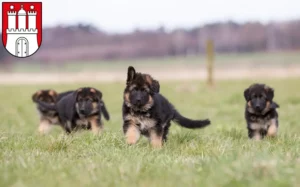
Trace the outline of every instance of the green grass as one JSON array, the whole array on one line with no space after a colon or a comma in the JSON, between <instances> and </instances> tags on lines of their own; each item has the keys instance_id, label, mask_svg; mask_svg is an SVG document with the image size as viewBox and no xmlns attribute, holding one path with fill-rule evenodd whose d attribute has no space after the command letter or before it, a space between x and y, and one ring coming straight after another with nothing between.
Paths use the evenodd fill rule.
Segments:
<instances>
[{"instance_id":1,"label":"green grass","mask_svg":"<svg viewBox=\"0 0 300 187\"><path fill-rule=\"evenodd\" d=\"M47 136L41 136L37 134L38 118L37 113L31 99L31 94L40 88L53 88L59 91L77 88L85 84L37 86L0 86L0 96L1 100L0 109L0 187L11 186L114 186L213 186L226 186L230 187L239 186L299 186L300 182L300 94L299 79L291 79L287 80L266 80L265 82L275 88L275 101L280 104L279 114L280 125L278 139L268 139L258 142L248 140L244 116L244 104L243 91L252 81L231 81L219 82L214 90L207 89L203 82L167 82L161 81L161 91L178 109L184 115L191 118L210 118L213 124L205 129L197 130L190 130L182 128L173 123L170 129L169 140L162 150L152 149L147 140L143 137L136 146L126 146L122 132L121 106L124 83L104 84L86 84L87 86L94 86L103 92L105 101L111 116L111 121L105 123L106 132L100 136L95 136L88 132L80 132L70 136L64 135L60 127L55 126Z\"/></svg>"}]
</instances>

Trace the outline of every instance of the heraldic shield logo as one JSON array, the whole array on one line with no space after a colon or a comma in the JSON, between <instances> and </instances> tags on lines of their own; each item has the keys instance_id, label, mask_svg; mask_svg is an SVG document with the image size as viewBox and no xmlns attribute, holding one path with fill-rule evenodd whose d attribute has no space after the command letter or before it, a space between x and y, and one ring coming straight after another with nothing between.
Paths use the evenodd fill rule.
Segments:
<instances>
[{"instance_id":1,"label":"heraldic shield logo","mask_svg":"<svg viewBox=\"0 0 300 187\"><path fill-rule=\"evenodd\" d=\"M23 58L28 57L34 54L38 50L41 45L42 41L42 2L2 2L2 41L4 46L8 52L12 55L16 57Z\"/></svg>"}]
</instances>

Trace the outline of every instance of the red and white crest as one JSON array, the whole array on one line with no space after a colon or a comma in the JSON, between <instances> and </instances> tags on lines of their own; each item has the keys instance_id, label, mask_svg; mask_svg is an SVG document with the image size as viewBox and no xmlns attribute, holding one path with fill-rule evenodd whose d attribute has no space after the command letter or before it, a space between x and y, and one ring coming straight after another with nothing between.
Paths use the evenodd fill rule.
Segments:
<instances>
[{"instance_id":1,"label":"red and white crest","mask_svg":"<svg viewBox=\"0 0 300 187\"><path fill-rule=\"evenodd\" d=\"M4 46L8 52L14 56L22 58L28 57L34 54L38 50L41 45L42 41L42 2L2 2L2 41Z\"/></svg>"}]
</instances>

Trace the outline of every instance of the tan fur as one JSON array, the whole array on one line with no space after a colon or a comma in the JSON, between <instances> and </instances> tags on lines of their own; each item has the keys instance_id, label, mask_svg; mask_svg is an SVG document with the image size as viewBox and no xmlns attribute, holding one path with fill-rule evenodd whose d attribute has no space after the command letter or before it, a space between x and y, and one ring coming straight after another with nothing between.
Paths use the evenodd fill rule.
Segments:
<instances>
[{"instance_id":1,"label":"tan fur","mask_svg":"<svg viewBox=\"0 0 300 187\"><path fill-rule=\"evenodd\" d=\"M150 75L145 75L145 78L147 82L151 85L152 85L152 79Z\"/></svg>"},{"instance_id":2,"label":"tan fur","mask_svg":"<svg viewBox=\"0 0 300 187\"><path fill-rule=\"evenodd\" d=\"M250 101L247 103L249 107L253 107L252 106Z\"/></svg>"},{"instance_id":3,"label":"tan fur","mask_svg":"<svg viewBox=\"0 0 300 187\"><path fill-rule=\"evenodd\" d=\"M92 113L96 112L97 110L98 112L98 102L93 102L92 105L93 109Z\"/></svg>"},{"instance_id":4,"label":"tan fur","mask_svg":"<svg viewBox=\"0 0 300 187\"><path fill-rule=\"evenodd\" d=\"M88 120L86 119L80 119L76 120L76 125L80 127L87 126L88 126Z\"/></svg>"},{"instance_id":5,"label":"tan fur","mask_svg":"<svg viewBox=\"0 0 300 187\"><path fill-rule=\"evenodd\" d=\"M154 102L153 103L153 99L151 95L149 95L149 99L147 103L147 105L146 103L143 107L144 110L147 110L152 107Z\"/></svg>"},{"instance_id":6,"label":"tan fur","mask_svg":"<svg viewBox=\"0 0 300 187\"><path fill-rule=\"evenodd\" d=\"M155 126L156 122L155 120L147 117L142 116L138 116L128 115L124 118L127 120L133 121L132 122L133 124L138 125L141 130L148 130Z\"/></svg>"},{"instance_id":7,"label":"tan fur","mask_svg":"<svg viewBox=\"0 0 300 187\"><path fill-rule=\"evenodd\" d=\"M137 86L134 84L132 84L129 88L130 92L131 91Z\"/></svg>"},{"instance_id":8,"label":"tan fur","mask_svg":"<svg viewBox=\"0 0 300 187\"><path fill-rule=\"evenodd\" d=\"M40 134L45 134L49 133L51 129L51 125L49 121L45 120L41 120L39 126L38 130Z\"/></svg>"},{"instance_id":9,"label":"tan fur","mask_svg":"<svg viewBox=\"0 0 300 187\"><path fill-rule=\"evenodd\" d=\"M71 129L72 125L70 121L67 121L66 124L65 124L68 129Z\"/></svg>"},{"instance_id":10,"label":"tan fur","mask_svg":"<svg viewBox=\"0 0 300 187\"><path fill-rule=\"evenodd\" d=\"M77 113L79 113L79 105L76 101L75 106Z\"/></svg>"},{"instance_id":11,"label":"tan fur","mask_svg":"<svg viewBox=\"0 0 300 187\"><path fill-rule=\"evenodd\" d=\"M250 124L250 128L254 130L257 130L262 129L266 130L273 124L275 124L275 119L271 119L267 120L258 119L258 121Z\"/></svg>"},{"instance_id":12,"label":"tan fur","mask_svg":"<svg viewBox=\"0 0 300 187\"><path fill-rule=\"evenodd\" d=\"M277 120L273 119L269 121L271 122L269 123L271 123L269 127L267 132L267 136L269 136L273 137L277 135L277 130L278 130L276 125L276 121Z\"/></svg>"},{"instance_id":13,"label":"tan fur","mask_svg":"<svg viewBox=\"0 0 300 187\"><path fill-rule=\"evenodd\" d=\"M262 139L262 137L259 132L260 131L256 131L253 137L253 140L257 140L257 141Z\"/></svg>"},{"instance_id":14,"label":"tan fur","mask_svg":"<svg viewBox=\"0 0 300 187\"><path fill-rule=\"evenodd\" d=\"M130 102L129 97L129 93L125 93L124 96L124 98L126 102Z\"/></svg>"},{"instance_id":15,"label":"tan fur","mask_svg":"<svg viewBox=\"0 0 300 187\"><path fill-rule=\"evenodd\" d=\"M252 130L256 130L265 129L266 130L268 126L267 125L266 123L252 123L251 122L250 127Z\"/></svg>"},{"instance_id":16,"label":"tan fur","mask_svg":"<svg viewBox=\"0 0 300 187\"><path fill-rule=\"evenodd\" d=\"M96 90L92 88L91 87L90 92L95 93L96 93Z\"/></svg>"},{"instance_id":17,"label":"tan fur","mask_svg":"<svg viewBox=\"0 0 300 187\"><path fill-rule=\"evenodd\" d=\"M125 135L127 144L133 145L131 144L136 144L140 137L140 132L138 128L132 120L129 126Z\"/></svg>"},{"instance_id":18,"label":"tan fur","mask_svg":"<svg viewBox=\"0 0 300 187\"><path fill-rule=\"evenodd\" d=\"M59 122L58 116L54 117L46 116L41 116L40 122L41 121L48 121L53 124L58 124Z\"/></svg>"},{"instance_id":19,"label":"tan fur","mask_svg":"<svg viewBox=\"0 0 300 187\"><path fill-rule=\"evenodd\" d=\"M266 114L270 109L270 106L271 104L268 100L266 103L266 106L262 112L262 114Z\"/></svg>"},{"instance_id":20,"label":"tan fur","mask_svg":"<svg viewBox=\"0 0 300 187\"><path fill-rule=\"evenodd\" d=\"M57 94L54 90L50 90L49 93L50 96L55 97L56 97Z\"/></svg>"},{"instance_id":21,"label":"tan fur","mask_svg":"<svg viewBox=\"0 0 300 187\"><path fill-rule=\"evenodd\" d=\"M93 117L89 119L89 120L91 124L91 126L92 132L96 135L102 132L103 128L103 125L102 124L98 124L97 121L98 117Z\"/></svg>"},{"instance_id":22,"label":"tan fur","mask_svg":"<svg viewBox=\"0 0 300 187\"><path fill-rule=\"evenodd\" d=\"M150 140L152 147L157 148L162 148L163 143L162 138L162 136L157 135L156 131L152 130L150 132Z\"/></svg>"},{"instance_id":23,"label":"tan fur","mask_svg":"<svg viewBox=\"0 0 300 187\"><path fill-rule=\"evenodd\" d=\"M33 96L33 100L37 100L37 99L42 93L42 91L40 90L36 92Z\"/></svg>"},{"instance_id":24,"label":"tan fur","mask_svg":"<svg viewBox=\"0 0 300 187\"><path fill-rule=\"evenodd\" d=\"M36 95L38 96L43 92L41 90L37 92Z\"/></svg>"}]
</instances>

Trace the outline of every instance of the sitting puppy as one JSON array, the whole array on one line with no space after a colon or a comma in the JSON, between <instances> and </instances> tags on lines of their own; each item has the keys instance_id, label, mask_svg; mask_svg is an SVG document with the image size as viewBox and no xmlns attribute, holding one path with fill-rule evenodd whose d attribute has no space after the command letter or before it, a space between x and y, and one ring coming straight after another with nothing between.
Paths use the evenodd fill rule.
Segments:
<instances>
[{"instance_id":1,"label":"sitting puppy","mask_svg":"<svg viewBox=\"0 0 300 187\"><path fill-rule=\"evenodd\" d=\"M88 87L84 87L78 89L70 94L67 95L55 104L50 104L43 102L38 101L38 103L44 107L48 110L55 111L58 113L59 120L63 127L67 133L71 133L73 131L80 129L85 129L92 130L97 135L103 128L103 124L101 120L101 114L102 112L106 120L109 120L109 114L102 99L102 93L98 90L94 88Z\"/></svg>"},{"instance_id":2,"label":"sitting puppy","mask_svg":"<svg viewBox=\"0 0 300 187\"><path fill-rule=\"evenodd\" d=\"M277 135L278 125L279 127L278 118L278 114L276 110L279 106L277 103L273 102L274 93L274 89L269 87L264 84L253 84L248 88L244 90L244 97L247 102L245 112L245 118L247 123L248 133L248 137L251 139L259 140L264 138L265 136L269 136L273 137Z\"/></svg>"},{"instance_id":3,"label":"sitting puppy","mask_svg":"<svg viewBox=\"0 0 300 187\"><path fill-rule=\"evenodd\" d=\"M32 101L37 104L37 109L39 113L40 117L39 132L42 134L46 133L50 131L50 127L55 124L59 125L58 114L56 111L48 110L37 102L38 101L40 101L45 102L50 104L54 104L66 95L67 95L73 91L69 91L63 92L58 94L55 90L49 89L46 90L39 90L32 95Z\"/></svg>"},{"instance_id":4,"label":"sitting puppy","mask_svg":"<svg viewBox=\"0 0 300 187\"><path fill-rule=\"evenodd\" d=\"M128 71L126 87L124 91L124 100L122 108L123 120L123 131L126 137L127 144L135 144L141 135L148 137L153 147L162 147L163 143L167 140L167 136L171 120L186 128L202 128L210 124L210 120L193 120L186 118L180 114L168 100L158 92L160 87L159 82L155 80L148 74L136 73L133 67L129 65Z\"/></svg>"}]
</instances>

